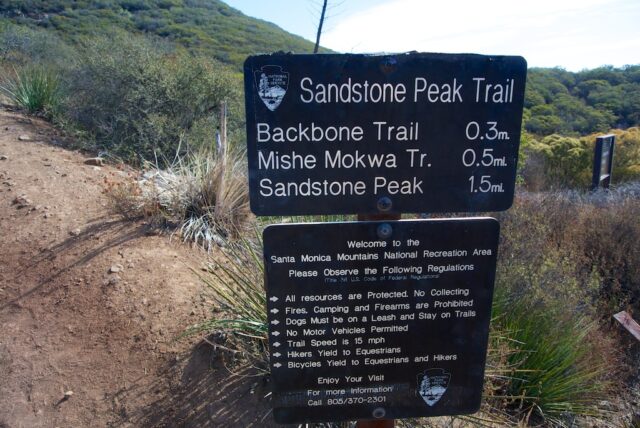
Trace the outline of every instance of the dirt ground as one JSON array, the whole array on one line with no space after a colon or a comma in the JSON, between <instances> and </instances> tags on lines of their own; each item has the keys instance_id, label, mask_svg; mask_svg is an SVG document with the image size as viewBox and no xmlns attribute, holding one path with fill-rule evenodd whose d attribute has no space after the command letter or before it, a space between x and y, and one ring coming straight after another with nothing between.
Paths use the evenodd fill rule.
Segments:
<instances>
[{"instance_id":1,"label":"dirt ground","mask_svg":"<svg viewBox=\"0 0 640 428\"><path fill-rule=\"evenodd\" d=\"M158 235L143 222L128 222L110 213L108 198L103 194L104 178L112 179L123 173L113 167L84 165L86 155L64 149L61 137L47 123L0 108L0 427L150 427L154 426L235 427L271 425L263 378L231 375L210 346L202 345L198 337L175 340L187 327L208 318L213 304L204 286L191 270L202 266L204 253Z\"/></svg>"}]
</instances>

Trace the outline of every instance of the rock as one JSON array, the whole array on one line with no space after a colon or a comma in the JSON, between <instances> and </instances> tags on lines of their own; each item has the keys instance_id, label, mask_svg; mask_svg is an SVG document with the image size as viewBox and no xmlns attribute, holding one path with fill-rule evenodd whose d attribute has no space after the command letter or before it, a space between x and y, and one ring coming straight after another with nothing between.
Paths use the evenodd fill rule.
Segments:
<instances>
[{"instance_id":1,"label":"rock","mask_svg":"<svg viewBox=\"0 0 640 428\"><path fill-rule=\"evenodd\" d=\"M95 158L91 158L85 159L84 164L88 165L99 166L103 166L104 162L104 159L100 157L93 157Z\"/></svg>"},{"instance_id":2,"label":"rock","mask_svg":"<svg viewBox=\"0 0 640 428\"><path fill-rule=\"evenodd\" d=\"M27 141L31 140L30 136L26 135L27 134L23 134L18 137L18 139L21 141Z\"/></svg>"},{"instance_id":3,"label":"rock","mask_svg":"<svg viewBox=\"0 0 640 428\"><path fill-rule=\"evenodd\" d=\"M70 397L74 394L73 391L69 390L64 393L64 397L68 399Z\"/></svg>"},{"instance_id":4,"label":"rock","mask_svg":"<svg viewBox=\"0 0 640 428\"><path fill-rule=\"evenodd\" d=\"M123 270L123 266L120 264L115 264L117 265L112 265L109 270L109 273L117 273L122 271Z\"/></svg>"},{"instance_id":5,"label":"rock","mask_svg":"<svg viewBox=\"0 0 640 428\"><path fill-rule=\"evenodd\" d=\"M5 155L0 155L0 161L2 160L6 160L9 158Z\"/></svg>"},{"instance_id":6,"label":"rock","mask_svg":"<svg viewBox=\"0 0 640 428\"><path fill-rule=\"evenodd\" d=\"M146 306L148 303L148 299L144 298L142 300L142 304Z\"/></svg>"},{"instance_id":7,"label":"rock","mask_svg":"<svg viewBox=\"0 0 640 428\"><path fill-rule=\"evenodd\" d=\"M49 213L45 213L43 217L46 219L47 219L51 216L50 215Z\"/></svg>"},{"instance_id":8,"label":"rock","mask_svg":"<svg viewBox=\"0 0 640 428\"><path fill-rule=\"evenodd\" d=\"M29 206L33 203L28 199L25 194L22 194L13 199L12 204L17 206L18 209L24 208Z\"/></svg>"},{"instance_id":9,"label":"rock","mask_svg":"<svg viewBox=\"0 0 640 428\"><path fill-rule=\"evenodd\" d=\"M76 229L75 229L69 232L70 235L75 236L79 236L81 234L81 230L78 228Z\"/></svg>"}]
</instances>

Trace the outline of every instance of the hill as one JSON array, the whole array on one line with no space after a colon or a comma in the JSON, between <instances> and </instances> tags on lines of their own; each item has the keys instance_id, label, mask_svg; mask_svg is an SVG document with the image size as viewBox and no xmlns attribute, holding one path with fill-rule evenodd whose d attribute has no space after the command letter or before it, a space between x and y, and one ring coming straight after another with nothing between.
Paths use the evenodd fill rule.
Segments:
<instances>
[{"instance_id":1,"label":"hill","mask_svg":"<svg viewBox=\"0 0 640 428\"><path fill-rule=\"evenodd\" d=\"M193 52L202 54L239 68L247 55L261 52L286 51L312 53L313 43L285 31L271 23L250 17L218 0L4 0L0 3L0 16L20 25L49 30L68 42L77 43L86 37L109 33L119 29L127 32L157 36L175 43Z\"/></svg>"},{"instance_id":2,"label":"hill","mask_svg":"<svg viewBox=\"0 0 640 428\"><path fill-rule=\"evenodd\" d=\"M574 73L558 68L549 69L535 68L529 70L526 95L524 120L526 130L537 135L561 134L566 135L583 135L595 132L606 132L613 127L623 129L640 124L640 65L630 65L622 68L604 67Z\"/></svg>"}]
</instances>

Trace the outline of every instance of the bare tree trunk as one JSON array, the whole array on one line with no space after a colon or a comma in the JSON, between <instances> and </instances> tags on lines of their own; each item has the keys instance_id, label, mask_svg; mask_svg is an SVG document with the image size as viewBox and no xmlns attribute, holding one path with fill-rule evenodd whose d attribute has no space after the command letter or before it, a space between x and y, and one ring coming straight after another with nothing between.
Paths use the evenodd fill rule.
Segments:
<instances>
[{"instance_id":1,"label":"bare tree trunk","mask_svg":"<svg viewBox=\"0 0 640 428\"><path fill-rule=\"evenodd\" d=\"M316 41L313 54L314 53L315 54L318 52L320 40L323 24L325 18L325 14L327 6L328 0L324 0L320 19L317 34Z\"/></svg>"}]
</instances>

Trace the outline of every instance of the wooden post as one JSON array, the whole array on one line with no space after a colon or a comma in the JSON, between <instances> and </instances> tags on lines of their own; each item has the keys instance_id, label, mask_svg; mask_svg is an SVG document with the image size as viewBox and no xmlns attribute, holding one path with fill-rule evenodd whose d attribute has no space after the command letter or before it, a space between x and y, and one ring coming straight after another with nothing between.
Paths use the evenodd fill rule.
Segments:
<instances>
[{"instance_id":1,"label":"wooden post","mask_svg":"<svg viewBox=\"0 0 640 428\"><path fill-rule=\"evenodd\" d=\"M401 216L400 214L384 214L380 213L382 214L358 214L357 219L359 221L373 221L396 220L400 220Z\"/></svg>"},{"instance_id":2,"label":"wooden post","mask_svg":"<svg viewBox=\"0 0 640 428\"><path fill-rule=\"evenodd\" d=\"M394 428L396 422L392 419L382 419L380 420L361 420L356 423L356 428Z\"/></svg>"},{"instance_id":3,"label":"wooden post","mask_svg":"<svg viewBox=\"0 0 640 428\"><path fill-rule=\"evenodd\" d=\"M356 428L394 428L396 422L392 419L380 419L378 420L359 420L356 424ZM400 220L401 216L400 214L389 214L382 213L378 214L358 214L357 219L359 221L383 221L387 220L391 221L396 220Z\"/></svg>"},{"instance_id":4,"label":"wooden post","mask_svg":"<svg viewBox=\"0 0 640 428\"><path fill-rule=\"evenodd\" d=\"M224 160L226 156L227 148L227 105L226 101L221 101L219 108L219 129L217 141L217 153L219 158Z\"/></svg>"},{"instance_id":5,"label":"wooden post","mask_svg":"<svg viewBox=\"0 0 640 428\"><path fill-rule=\"evenodd\" d=\"M639 341L640 341L640 325L632 318L630 314L624 311L618 313L613 316L625 329Z\"/></svg>"}]
</instances>

